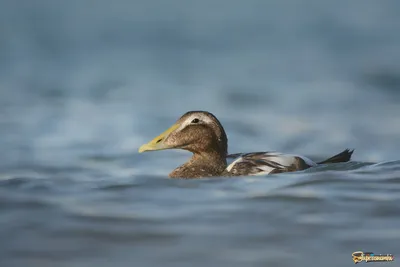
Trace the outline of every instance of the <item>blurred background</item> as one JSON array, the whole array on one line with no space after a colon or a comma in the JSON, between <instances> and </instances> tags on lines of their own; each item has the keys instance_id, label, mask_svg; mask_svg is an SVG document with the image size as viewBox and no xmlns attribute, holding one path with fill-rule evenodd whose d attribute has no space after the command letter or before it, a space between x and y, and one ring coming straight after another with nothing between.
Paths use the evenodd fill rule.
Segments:
<instances>
[{"instance_id":1,"label":"blurred background","mask_svg":"<svg viewBox=\"0 0 400 267\"><path fill-rule=\"evenodd\" d=\"M387 230L365 250L377 253L394 253L374 250L393 248L400 241L398 212L393 200L399 200L400 83L400 1L390 1L241 1L231 0L209 1L140 1L107 1L1 0L0 5L0 224L0 265L7 266L155 266L215 265L222 266L290 266L293 259L301 266L319 263L329 266L351 264L351 252L363 249L368 240L357 241L356 229L370 233L371 229ZM167 180L167 174L190 156L177 150L137 155L137 148L163 131L188 110L208 110L218 117L228 133L230 153L274 150L324 159L347 148L355 148L353 159L362 165L343 165L339 174L334 170L289 175L290 185L281 184L282 178L188 181ZM321 250L321 255L310 258L303 244ZM333 250L336 261L326 263L326 256ZM366 179L365 189L357 189L358 179ZM331 229L349 229L343 235ZM318 190L307 183L310 179L317 184ZM376 214L384 216L382 221L373 219ZM361 212L354 218L354 209ZM368 162L377 164L364 166Z\"/></svg>"}]
</instances>

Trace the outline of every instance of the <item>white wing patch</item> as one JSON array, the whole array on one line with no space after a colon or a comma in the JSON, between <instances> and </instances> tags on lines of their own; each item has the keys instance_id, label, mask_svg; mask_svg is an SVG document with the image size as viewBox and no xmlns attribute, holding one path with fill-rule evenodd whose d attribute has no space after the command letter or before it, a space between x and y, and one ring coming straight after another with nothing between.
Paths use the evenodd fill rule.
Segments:
<instances>
[{"instance_id":1,"label":"white wing patch","mask_svg":"<svg viewBox=\"0 0 400 267\"><path fill-rule=\"evenodd\" d=\"M243 159L243 157L239 157L232 162L232 163L227 166L226 170L229 172L231 171L235 164L236 164L242 161Z\"/></svg>"},{"instance_id":2,"label":"white wing patch","mask_svg":"<svg viewBox=\"0 0 400 267\"><path fill-rule=\"evenodd\" d=\"M295 163L295 155L284 154L280 153L268 153L268 158L266 157L265 159L279 164L285 167L287 167Z\"/></svg>"}]
</instances>

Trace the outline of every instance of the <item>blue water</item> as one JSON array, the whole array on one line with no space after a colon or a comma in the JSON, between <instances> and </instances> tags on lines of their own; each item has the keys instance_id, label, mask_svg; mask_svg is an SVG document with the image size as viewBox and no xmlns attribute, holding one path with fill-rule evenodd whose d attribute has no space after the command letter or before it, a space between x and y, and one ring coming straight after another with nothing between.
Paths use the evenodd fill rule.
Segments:
<instances>
[{"instance_id":1,"label":"blue water","mask_svg":"<svg viewBox=\"0 0 400 267\"><path fill-rule=\"evenodd\" d=\"M351 266L351 252L362 250L382 254L400 255L400 152L400 22L398 1L233 1L88 1L22 1L2 0L0 7L0 266L114 266ZM319 167L302 172L261 177L221 178L194 180L173 180L167 178L168 173L191 155L186 152L173 150L139 154L137 148L163 131L188 110L208 110L218 117L228 133L230 153L270 150L301 154L320 161L347 148L354 148L353 162Z\"/></svg>"}]
</instances>

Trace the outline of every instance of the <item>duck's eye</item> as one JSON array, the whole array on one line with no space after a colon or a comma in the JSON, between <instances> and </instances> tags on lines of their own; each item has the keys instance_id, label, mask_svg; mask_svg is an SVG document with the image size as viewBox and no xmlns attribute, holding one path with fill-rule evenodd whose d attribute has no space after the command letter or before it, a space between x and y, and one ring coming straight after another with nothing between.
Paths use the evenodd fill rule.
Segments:
<instances>
[{"instance_id":1,"label":"duck's eye","mask_svg":"<svg viewBox=\"0 0 400 267\"><path fill-rule=\"evenodd\" d=\"M198 120L200 119L196 118L194 119L193 119L191 123L198 123L200 121Z\"/></svg>"}]
</instances>

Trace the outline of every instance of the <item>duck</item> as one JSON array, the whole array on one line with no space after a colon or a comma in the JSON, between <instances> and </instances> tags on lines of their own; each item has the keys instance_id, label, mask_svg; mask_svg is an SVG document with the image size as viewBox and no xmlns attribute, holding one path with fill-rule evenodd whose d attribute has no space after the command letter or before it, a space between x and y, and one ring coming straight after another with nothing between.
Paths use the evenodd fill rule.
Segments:
<instances>
[{"instance_id":1,"label":"duck","mask_svg":"<svg viewBox=\"0 0 400 267\"><path fill-rule=\"evenodd\" d=\"M323 164L346 162L350 160L354 150L347 149L338 154L323 161L317 163L306 157L294 154L288 154L277 152L257 152L228 154L228 138L222 125L218 119L212 113L205 111L189 111L180 117L172 126L149 142L140 146L138 152L141 153L148 151L153 151L171 149L182 149L193 153L192 157L185 163L173 170L169 175L170 178L185 178L187 179L196 178L230 176L247 176L266 175L289 172L300 171ZM233 160L229 165L228 160Z\"/></svg>"}]
</instances>

